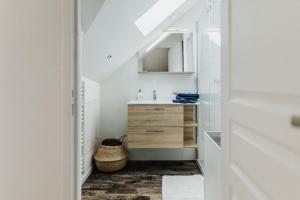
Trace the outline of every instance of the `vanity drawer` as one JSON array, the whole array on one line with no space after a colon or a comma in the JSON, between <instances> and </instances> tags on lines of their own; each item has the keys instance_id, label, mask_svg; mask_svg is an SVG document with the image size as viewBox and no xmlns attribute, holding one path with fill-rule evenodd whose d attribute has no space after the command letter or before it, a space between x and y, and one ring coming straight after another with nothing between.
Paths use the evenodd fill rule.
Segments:
<instances>
[{"instance_id":1,"label":"vanity drawer","mask_svg":"<svg viewBox=\"0 0 300 200\"><path fill-rule=\"evenodd\" d=\"M131 148L183 148L183 127L128 127L128 147Z\"/></svg>"},{"instance_id":2,"label":"vanity drawer","mask_svg":"<svg viewBox=\"0 0 300 200\"><path fill-rule=\"evenodd\" d=\"M183 113L183 106L181 105L163 105L157 104L159 105L129 105L128 108L128 113L160 113L164 112L171 113Z\"/></svg>"},{"instance_id":3,"label":"vanity drawer","mask_svg":"<svg viewBox=\"0 0 300 200\"><path fill-rule=\"evenodd\" d=\"M161 105L142 105L144 106L136 105L130 105L128 108L128 126L141 126L145 127L152 126L183 126L183 106Z\"/></svg>"}]
</instances>

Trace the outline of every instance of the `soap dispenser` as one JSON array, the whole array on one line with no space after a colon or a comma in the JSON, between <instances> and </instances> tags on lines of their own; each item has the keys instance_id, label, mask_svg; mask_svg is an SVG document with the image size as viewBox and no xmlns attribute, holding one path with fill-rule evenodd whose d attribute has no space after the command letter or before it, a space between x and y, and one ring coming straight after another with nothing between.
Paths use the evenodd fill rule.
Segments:
<instances>
[{"instance_id":1,"label":"soap dispenser","mask_svg":"<svg viewBox=\"0 0 300 200\"><path fill-rule=\"evenodd\" d=\"M177 94L177 92L172 92L171 98L172 100L176 100Z\"/></svg>"},{"instance_id":2,"label":"soap dispenser","mask_svg":"<svg viewBox=\"0 0 300 200\"><path fill-rule=\"evenodd\" d=\"M142 90L140 88L138 92L137 99L138 101L143 99L143 97Z\"/></svg>"}]
</instances>

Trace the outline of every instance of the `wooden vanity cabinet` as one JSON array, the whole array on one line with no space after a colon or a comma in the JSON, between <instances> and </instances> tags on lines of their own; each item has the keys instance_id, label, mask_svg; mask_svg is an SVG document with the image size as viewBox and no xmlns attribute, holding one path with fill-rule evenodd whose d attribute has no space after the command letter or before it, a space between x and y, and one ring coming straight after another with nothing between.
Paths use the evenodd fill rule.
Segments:
<instances>
[{"instance_id":1,"label":"wooden vanity cabinet","mask_svg":"<svg viewBox=\"0 0 300 200\"><path fill-rule=\"evenodd\" d=\"M193 148L197 147L194 141L194 128L197 124L194 118L194 105L170 104L154 104L156 105L151 104L147 105L141 104L135 104L131 105L128 105L128 148L187 148L185 147Z\"/></svg>"}]
</instances>

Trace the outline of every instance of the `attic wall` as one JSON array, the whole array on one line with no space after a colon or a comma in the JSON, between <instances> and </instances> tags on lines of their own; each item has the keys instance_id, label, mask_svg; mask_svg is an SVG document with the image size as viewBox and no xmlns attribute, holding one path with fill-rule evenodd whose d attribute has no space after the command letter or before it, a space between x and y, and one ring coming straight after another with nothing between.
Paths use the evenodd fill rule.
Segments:
<instances>
[{"instance_id":1,"label":"attic wall","mask_svg":"<svg viewBox=\"0 0 300 200\"><path fill-rule=\"evenodd\" d=\"M83 76L100 83L110 76L111 74L125 63L136 53L145 40L147 40L135 26L134 21L146 11L157 0L132 0L128 1L120 0L108 0L103 3L103 0L90 0L92 1L81 0L81 12L80 52L80 62ZM112 54L112 58L107 61L106 57Z\"/></svg>"},{"instance_id":2,"label":"attic wall","mask_svg":"<svg viewBox=\"0 0 300 200\"><path fill-rule=\"evenodd\" d=\"M188 0L176 13L176 19L168 20L160 25L150 34L145 37L138 29L135 25L134 22L152 6L157 0L132 0L128 1L120 0L109 0L105 1L101 0L91 0L89 1L81 0L81 14L80 49L80 63L83 76L100 83L107 79L116 71L121 67L142 48L161 34L161 31L165 30L169 25L180 19L181 24L186 24L186 20L182 17L187 10L191 13L197 13L197 8L200 4L200 0ZM107 61L106 57L112 54L112 58ZM191 19L190 13L187 18Z\"/></svg>"}]
</instances>

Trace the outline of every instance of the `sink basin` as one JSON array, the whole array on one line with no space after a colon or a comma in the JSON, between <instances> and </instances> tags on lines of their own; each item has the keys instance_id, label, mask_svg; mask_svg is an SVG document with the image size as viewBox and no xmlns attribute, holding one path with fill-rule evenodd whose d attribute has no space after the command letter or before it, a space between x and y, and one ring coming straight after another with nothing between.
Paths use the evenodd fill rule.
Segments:
<instances>
[{"instance_id":1,"label":"sink basin","mask_svg":"<svg viewBox=\"0 0 300 200\"><path fill-rule=\"evenodd\" d=\"M130 101L129 100L128 105L139 104L168 104L183 105L180 103L175 103L171 101L173 100L167 99L159 99L155 100L149 99L145 99L141 100L138 100ZM197 102L193 104L187 104L190 105L198 105L199 103Z\"/></svg>"},{"instance_id":2,"label":"sink basin","mask_svg":"<svg viewBox=\"0 0 300 200\"><path fill-rule=\"evenodd\" d=\"M207 132L205 133L204 144L204 169L205 183L204 188L205 186L205 199L214 200L221 200L221 180L222 164L221 157L222 159L221 150L222 152L221 145L221 132Z\"/></svg>"}]
</instances>

